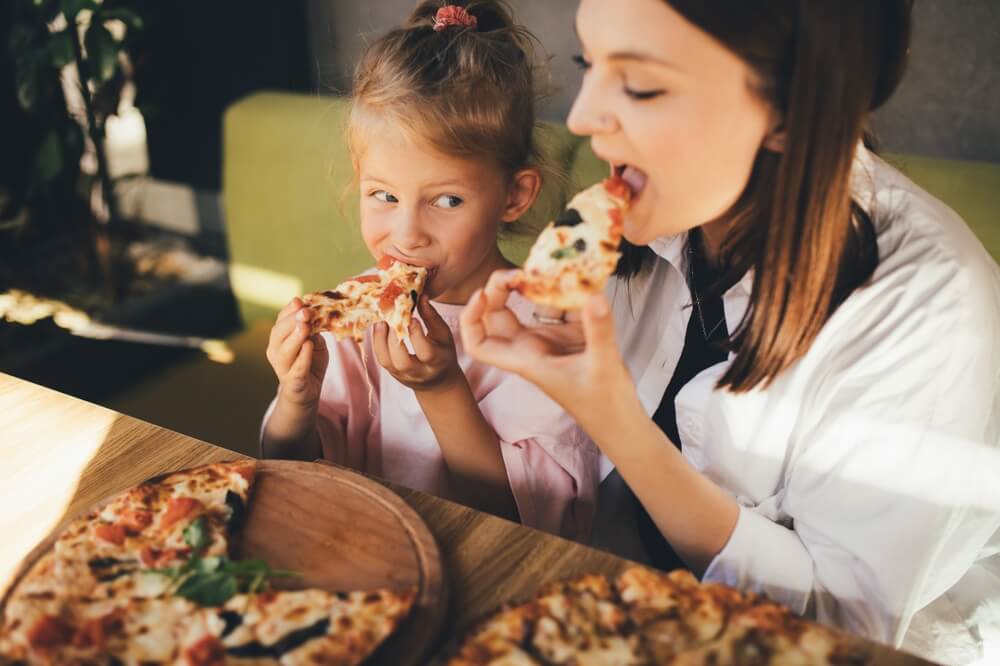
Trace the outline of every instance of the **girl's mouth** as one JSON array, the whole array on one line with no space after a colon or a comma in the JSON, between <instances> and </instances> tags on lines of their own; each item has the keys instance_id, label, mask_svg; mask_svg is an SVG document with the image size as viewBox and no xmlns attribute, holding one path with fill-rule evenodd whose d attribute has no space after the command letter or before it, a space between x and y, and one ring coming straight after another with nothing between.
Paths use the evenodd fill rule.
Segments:
<instances>
[{"instance_id":1,"label":"girl's mouth","mask_svg":"<svg viewBox=\"0 0 1000 666\"><path fill-rule=\"evenodd\" d=\"M633 201L639 198L647 183L647 178L645 173L630 165L624 164L614 166L614 174L620 178L627 184L631 191Z\"/></svg>"}]
</instances>

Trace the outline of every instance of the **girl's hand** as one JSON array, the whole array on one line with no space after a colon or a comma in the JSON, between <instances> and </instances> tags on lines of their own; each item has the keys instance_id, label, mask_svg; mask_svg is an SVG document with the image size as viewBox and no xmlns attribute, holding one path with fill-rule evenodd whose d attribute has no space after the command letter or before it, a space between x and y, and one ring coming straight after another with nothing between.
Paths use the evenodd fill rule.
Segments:
<instances>
[{"instance_id":1,"label":"girl's hand","mask_svg":"<svg viewBox=\"0 0 1000 666\"><path fill-rule=\"evenodd\" d=\"M510 294L509 282L519 271L498 271L493 274L484 289L474 294L461 316L461 335L467 353L477 360L517 373L537 385L558 402L593 436L601 425L607 425L607 415L615 413L622 400L638 401L631 378L616 345L614 326L608 302L602 294L593 295L581 313L580 320L554 325L524 326L506 305Z\"/></svg>"},{"instance_id":2,"label":"girl's hand","mask_svg":"<svg viewBox=\"0 0 1000 666\"><path fill-rule=\"evenodd\" d=\"M325 343L318 335L310 337L309 312L300 299L295 298L279 313L276 322L271 331L266 356L276 375L279 383L279 399L291 406L310 408L315 407L319 400L322 383L329 361L329 354Z\"/></svg>"},{"instance_id":3,"label":"girl's hand","mask_svg":"<svg viewBox=\"0 0 1000 666\"><path fill-rule=\"evenodd\" d=\"M376 359L391 375L403 384L418 392L444 389L453 387L459 379L463 379L463 373L458 363L454 340L447 325L430 303L426 296L422 295L418 302L418 310L427 328L426 334L416 318L410 324L410 340L415 354L411 355L403 343L384 321L377 324L374 331L373 344Z\"/></svg>"}]
</instances>

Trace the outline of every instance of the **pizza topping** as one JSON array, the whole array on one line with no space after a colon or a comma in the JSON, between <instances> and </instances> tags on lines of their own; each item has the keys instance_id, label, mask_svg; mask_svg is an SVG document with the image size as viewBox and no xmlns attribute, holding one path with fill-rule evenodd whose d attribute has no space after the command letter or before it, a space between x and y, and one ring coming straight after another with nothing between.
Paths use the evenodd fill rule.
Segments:
<instances>
[{"instance_id":1,"label":"pizza topping","mask_svg":"<svg viewBox=\"0 0 1000 666\"><path fill-rule=\"evenodd\" d=\"M268 657L279 658L286 653L294 650L310 640L324 635L328 632L331 618L325 617L309 626L292 631L272 645L264 645L256 641L242 645L228 648L227 652L234 657L245 658L264 658Z\"/></svg>"},{"instance_id":2,"label":"pizza topping","mask_svg":"<svg viewBox=\"0 0 1000 666\"><path fill-rule=\"evenodd\" d=\"M135 536L141 533L143 529L151 524L153 520L153 512L145 510L126 510L119 521L128 535Z\"/></svg>"},{"instance_id":3,"label":"pizza topping","mask_svg":"<svg viewBox=\"0 0 1000 666\"><path fill-rule=\"evenodd\" d=\"M106 542L119 546L124 543L126 535L124 525L117 524L101 524L96 527L94 531L95 537Z\"/></svg>"},{"instance_id":4,"label":"pizza topping","mask_svg":"<svg viewBox=\"0 0 1000 666\"><path fill-rule=\"evenodd\" d=\"M213 636L206 636L185 651L185 656L190 666L224 666L226 659L226 652L224 647L220 641Z\"/></svg>"},{"instance_id":5,"label":"pizza topping","mask_svg":"<svg viewBox=\"0 0 1000 666\"><path fill-rule=\"evenodd\" d=\"M219 613L218 617L224 622L224 627L221 636L224 638L237 629L243 622L243 616L235 611L228 610L224 610Z\"/></svg>"},{"instance_id":6,"label":"pizza topping","mask_svg":"<svg viewBox=\"0 0 1000 666\"><path fill-rule=\"evenodd\" d=\"M378 275L362 275L352 279L353 282L364 283L380 282L380 279Z\"/></svg>"},{"instance_id":7,"label":"pizza topping","mask_svg":"<svg viewBox=\"0 0 1000 666\"><path fill-rule=\"evenodd\" d=\"M573 208L569 208L565 210L555 219L554 224L557 227L572 227L584 222L579 212Z\"/></svg>"},{"instance_id":8,"label":"pizza topping","mask_svg":"<svg viewBox=\"0 0 1000 666\"><path fill-rule=\"evenodd\" d=\"M161 526L162 530L168 530L177 523L203 507L202 503L196 499L188 497L173 497L169 501L165 512L162 519Z\"/></svg>"},{"instance_id":9,"label":"pizza topping","mask_svg":"<svg viewBox=\"0 0 1000 666\"><path fill-rule=\"evenodd\" d=\"M332 300L341 300L347 297L340 292L335 290L329 290L324 292L323 291L323 295Z\"/></svg>"},{"instance_id":10,"label":"pizza topping","mask_svg":"<svg viewBox=\"0 0 1000 666\"><path fill-rule=\"evenodd\" d=\"M584 239L579 238L571 245L559 248L553 251L550 256L554 259L558 260L567 259L574 259L587 250L587 244Z\"/></svg>"},{"instance_id":11,"label":"pizza topping","mask_svg":"<svg viewBox=\"0 0 1000 666\"><path fill-rule=\"evenodd\" d=\"M44 615L35 622L27 632L27 637L31 646L37 648L53 647L67 644L71 639L73 635L72 629L63 621L57 617L49 615Z\"/></svg>"},{"instance_id":12,"label":"pizza topping","mask_svg":"<svg viewBox=\"0 0 1000 666\"><path fill-rule=\"evenodd\" d=\"M124 625L123 619L124 609L119 608L105 616L87 621L78 628L72 639L73 646L80 648L103 648L108 635L119 632L123 629Z\"/></svg>"},{"instance_id":13,"label":"pizza topping","mask_svg":"<svg viewBox=\"0 0 1000 666\"><path fill-rule=\"evenodd\" d=\"M242 528L246 517L245 503L239 495L231 491L227 491L225 498L225 503L229 510L229 515L227 523L227 531L233 533Z\"/></svg>"},{"instance_id":14,"label":"pizza topping","mask_svg":"<svg viewBox=\"0 0 1000 666\"><path fill-rule=\"evenodd\" d=\"M394 308L396 299L404 292L401 286L393 279L385 288L379 300L379 308L383 311L389 311Z\"/></svg>"},{"instance_id":15,"label":"pizza topping","mask_svg":"<svg viewBox=\"0 0 1000 666\"><path fill-rule=\"evenodd\" d=\"M386 270L390 268L396 261L391 255L385 254L378 260L377 264L377 268L381 270Z\"/></svg>"}]
</instances>

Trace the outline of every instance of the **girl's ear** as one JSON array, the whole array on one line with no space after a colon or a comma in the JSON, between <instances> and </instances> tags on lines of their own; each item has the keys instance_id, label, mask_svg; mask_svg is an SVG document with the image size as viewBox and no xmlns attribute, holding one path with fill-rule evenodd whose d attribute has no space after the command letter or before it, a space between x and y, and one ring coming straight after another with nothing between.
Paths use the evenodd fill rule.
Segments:
<instances>
[{"instance_id":1,"label":"girl's ear","mask_svg":"<svg viewBox=\"0 0 1000 666\"><path fill-rule=\"evenodd\" d=\"M501 221L508 223L514 222L521 218L533 205L541 190L542 180L540 172L537 168L529 167L516 172L511 180L508 190L507 198Z\"/></svg>"}]
</instances>

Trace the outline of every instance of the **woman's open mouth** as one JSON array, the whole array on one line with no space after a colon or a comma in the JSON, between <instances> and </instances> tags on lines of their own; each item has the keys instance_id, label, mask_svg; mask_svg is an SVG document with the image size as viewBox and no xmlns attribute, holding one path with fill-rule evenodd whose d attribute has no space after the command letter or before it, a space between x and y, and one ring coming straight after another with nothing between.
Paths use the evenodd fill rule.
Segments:
<instances>
[{"instance_id":1,"label":"woman's open mouth","mask_svg":"<svg viewBox=\"0 0 1000 666\"><path fill-rule=\"evenodd\" d=\"M645 173L630 165L624 164L614 166L614 175L622 179L628 186L631 191L633 201L639 198L646 185L647 179Z\"/></svg>"}]
</instances>

